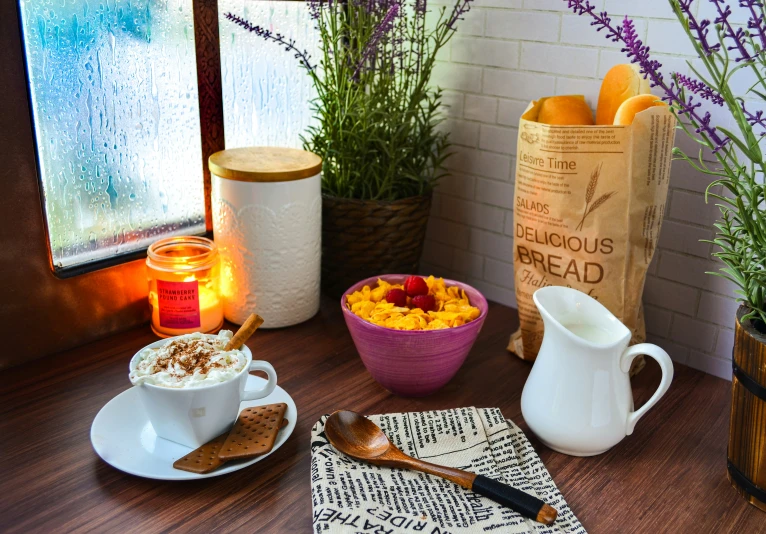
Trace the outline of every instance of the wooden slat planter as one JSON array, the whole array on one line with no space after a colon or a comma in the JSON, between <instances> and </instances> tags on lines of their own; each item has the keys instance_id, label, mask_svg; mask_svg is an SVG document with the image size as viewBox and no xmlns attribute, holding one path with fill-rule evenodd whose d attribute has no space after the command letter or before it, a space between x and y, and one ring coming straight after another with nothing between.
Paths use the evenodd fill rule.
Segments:
<instances>
[{"instance_id":1,"label":"wooden slat planter","mask_svg":"<svg viewBox=\"0 0 766 534\"><path fill-rule=\"evenodd\" d=\"M737 313L735 340L733 356L732 400L728 452L728 477L732 484L747 501L762 510L766 511L766 336L758 331L749 320L742 323L741 319L747 312L747 308L741 306Z\"/></svg>"}]
</instances>

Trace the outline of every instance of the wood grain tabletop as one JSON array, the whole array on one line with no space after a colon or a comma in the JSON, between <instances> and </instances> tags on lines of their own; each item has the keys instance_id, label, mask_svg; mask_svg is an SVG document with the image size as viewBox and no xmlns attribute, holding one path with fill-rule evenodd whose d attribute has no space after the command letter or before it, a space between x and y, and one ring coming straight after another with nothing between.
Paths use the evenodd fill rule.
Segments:
<instances>
[{"instance_id":1,"label":"wood grain tabletop","mask_svg":"<svg viewBox=\"0 0 766 534\"><path fill-rule=\"evenodd\" d=\"M671 390L638 424L634 433L605 454L589 458L576 458L553 452L539 443L524 424L520 409L520 395L531 365L512 357L505 349L509 335L518 323L516 310L492 303L484 328L459 374L440 392L424 399L397 398L376 384L362 366L335 301L324 300L321 312L307 323L290 328L260 331L248 343L256 358L270 361L278 371L280 385L295 399L299 415L296 430L280 450L264 461L223 477L187 482L161 482L125 474L104 463L91 448L88 431L96 414L109 400L130 387L127 375L128 361L137 350L156 339L147 326L0 372L0 532L158 532L162 531L291 533L312 531L309 440L311 427L322 414L344 408L368 414L453 408L462 406L497 407L526 432L575 514L590 533L738 532L747 533L766 532L766 515L739 498L726 479L726 449L730 401L730 383L678 364ZM633 380L637 405L645 402L659 382L659 368L650 360L645 370Z\"/></svg>"}]
</instances>

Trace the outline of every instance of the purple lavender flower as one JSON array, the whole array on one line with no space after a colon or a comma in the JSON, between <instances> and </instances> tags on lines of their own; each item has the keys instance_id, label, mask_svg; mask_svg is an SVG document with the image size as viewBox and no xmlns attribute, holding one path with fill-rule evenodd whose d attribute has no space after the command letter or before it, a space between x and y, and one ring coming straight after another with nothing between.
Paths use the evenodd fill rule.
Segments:
<instances>
[{"instance_id":1,"label":"purple lavender flower","mask_svg":"<svg viewBox=\"0 0 766 534\"><path fill-rule=\"evenodd\" d=\"M650 58L650 48L644 44L638 37L633 21L626 16L622 26L623 41L626 46L621 50L626 53L633 63L638 63L641 73L650 80L652 87L660 87L665 94L663 100L675 105L679 114L688 114L698 125L696 133L705 133L710 138L714 145L713 152L719 151L723 146L730 141L727 137L720 138L716 129L710 125L710 112L701 117L698 112L701 103L695 102L693 95L686 98L672 87L667 86L660 71L661 64L657 61Z\"/></svg>"},{"instance_id":2,"label":"purple lavender flower","mask_svg":"<svg viewBox=\"0 0 766 534\"><path fill-rule=\"evenodd\" d=\"M711 88L706 84L677 72L673 74L674 81L680 86L694 94L719 106L724 106L724 100L722 96Z\"/></svg>"},{"instance_id":3,"label":"purple lavender flower","mask_svg":"<svg viewBox=\"0 0 766 534\"><path fill-rule=\"evenodd\" d=\"M310 14L312 19L317 20L321 17L322 10L329 9L340 6L338 0L306 0L309 8Z\"/></svg>"},{"instance_id":4,"label":"purple lavender flower","mask_svg":"<svg viewBox=\"0 0 766 534\"><path fill-rule=\"evenodd\" d=\"M388 13L388 12L394 4L399 4L399 0L354 0L354 3L358 6L364 8L367 13L370 14L383 15Z\"/></svg>"},{"instance_id":5,"label":"purple lavender flower","mask_svg":"<svg viewBox=\"0 0 766 534\"><path fill-rule=\"evenodd\" d=\"M428 10L427 0L415 0L415 12L417 33L421 35L425 35L426 14ZM416 58L415 67L415 72L420 73L422 69L424 51L425 43L421 41L417 41L416 44L413 48Z\"/></svg>"},{"instance_id":6,"label":"purple lavender flower","mask_svg":"<svg viewBox=\"0 0 766 534\"><path fill-rule=\"evenodd\" d=\"M716 132L716 128L710 125L711 115L708 111L701 119L693 110L700 107L700 103L693 104L693 97L689 97L688 102L680 108L679 112L682 114L686 113L691 116L694 115L697 122L698 126L695 130L698 134L705 132L709 135L716 146L713 149L713 153L717 152L725 146L731 140L727 137L721 139Z\"/></svg>"},{"instance_id":7,"label":"purple lavender flower","mask_svg":"<svg viewBox=\"0 0 766 534\"><path fill-rule=\"evenodd\" d=\"M694 1L695 0L679 0L679 5L688 20L689 29L696 34L696 39L704 51L708 56L714 52L720 50L720 42L712 45L707 41L708 28L711 24L710 20L704 19L698 22L691 12L691 7Z\"/></svg>"},{"instance_id":8,"label":"purple lavender flower","mask_svg":"<svg viewBox=\"0 0 766 534\"><path fill-rule=\"evenodd\" d=\"M321 10L323 6L322 0L308 0L308 5L311 18L315 20L319 19L321 15Z\"/></svg>"},{"instance_id":9,"label":"purple lavender flower","mask_svg":"<svg viewBox=\"0 0 766 534\"><path fill-rule=\"evenodd\" d=\"M367 44L357 65L352 78L357 80L360 71L373 55L377 51L378 45L391 31L394 27L395 22L400 10L401 5L397 2L391 6L374 31Z\"/></svg>"},{"instance_id":10,"label":"purple lavender flower","mask_svg":"<svg viewBox=\"0 0 766 534\"><path fill-rule=\"evenodd\" d=\"M596 13L595 8L588 0L567 0L569 8L579 15L588 14L593 20L590 25L596 26L597 31L605 30L607 38L615 42L621 41L624 45L622 51L626 53L633 63L637 63L644 78L649 79L652 87L660 87L666 95L661 98L674 105L680 115L687 114L698 126L696 132L706 134L713 145L713 151L717 152L730 142L729 138L720 136L715 127L710 125L711 115L707 113L701 117L699 110L701 103L695 101L692 95L685 99L681 93L682 89L667 86L660 71L661 64L650 57L650 48L639 39L633 21L626 16L621 26L613 26L610 18L606 12Z\"/></svg>"},{"instance_id":11,"label":"purple lavender flower","mask_svg":"<svg viewBox=\"0 0 766 534\"><path fill-rule=\"evenodd\" d=\"M611 19L605 11L600 13L595 13L595 6L591 5L590 2L581 0L567 0L569 8L578 15L589 14L594 20L589 24L596 27L596 31L606 30L605 37L613 42L618 42L622 40L622 26L613 27L611 24Z\"/></svg>"},{"instance_id":12,"label":"purple lavender flower","mask_svg":"<svg viewBox=\"0 0 766 534\"><path fill-rule=\"evenodd\" d=\"M310 62L311 57L306 50L301 51L295 44L294 40L286 38L279 33L273 33L269 30L253 24L246 20L229 12L225 14L225 18L233 22L248 31L254 33L265 40L274 42L284 47L286 51L293 53L295 58L299 60L300 64L309 71L314 70L314 66Z\"/></svg>"},{"instance_id":13,"label":"purple lavender flower","mask_svg":"<svg viewBox=\"0 0 766 534\"><path fill-rule=\"evenodd\" d=\"M766 135L766 117L764 116L764 112L759 110L754 113L752 113L747 110L744 102L741 102L741 107L746 119L750 125L754 127L758 126L764 131L759 135L764 136Z\"/></svg>"},{"instance_id":14,"label":"purple lavender flower","mask_svg":"<svg viewBox=\"0 0 766 534\"><path fill-rule=\"evenodd\" d=\"M394 2L389 8L375 31L372 39L378 41L393 29L396 18L398 17L401 6L398 2Z\"/></svg>"},{"instance_id":15,"label":"purple lavender flower","mask_svg":"<svg viewBox=\"0 0 766 534\"><path fill-rule=\"evenodd\" d=\"M746 7L750 10L751 16L748 21L748 28L754 30L755 36L759 37L761 44L761 50L766 49L766 23L765 23L762 9L759 15L755 8L764 8L763 7L763 2L755 0L739 0L739 7Z\"/></svg>"},{"instance_id":16,"label":"purple lavender flower","mask_svg":"<svg viewBox=\"0 0 766 534\"><path fill-rule=\"evenodd\" d=\"M724 38L728 38L734 42L734 45L727 47L727 50L736 50L740 53L739 57L735 58L736 62L745 61L752 61L753 58L745 47L746 42L750 35L741 28L734 29L728 19L732 13L730 7L725 2L725 0L710 0L716 7L718 14L714 22L722 26Z\"/></svg>"},{"instance_id":17,"label":"purple lavender flower","mask_svg":"<svg viewBox=\"0 0 766 534\"><path fill-rule=\"evenodd\" d=\"M458 21L464 19L464 15L470 11L471 6L470 3L474 0L462 0L454 6L449 20L446 26L450 29L454 30L456 25Z\"/></svg>"},{"instance_id":18,"label":"purple lavender flower","mask_svg":"<svg viewBox=\"0 0 766 534\"><path fill-rule=\"evenodd\" d=\"M623 22L622 29L622 40L625 46L622 50L630 58L632 63L638 63L640 69L640 73L650 80L652 87L659 86L664 87L665 84L660 71L661 65L657 60L653 60L650 56L650 48L644 44L638 37L633 21L626 16Z\"/></svg>"}]
</instances>

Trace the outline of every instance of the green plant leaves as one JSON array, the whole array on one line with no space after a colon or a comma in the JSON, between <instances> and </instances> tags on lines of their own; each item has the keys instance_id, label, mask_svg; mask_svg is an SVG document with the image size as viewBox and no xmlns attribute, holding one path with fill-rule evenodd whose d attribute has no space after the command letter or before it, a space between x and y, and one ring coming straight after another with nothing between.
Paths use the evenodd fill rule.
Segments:
<instances>
[{"instance_id":1,"label":"green plant leaves","mask_svg":"<svg viewBox=\"0 0 766 534\"><path fill-rule=\"evenodd\" d=\"M754 132L753 127L759 124L760 117L745 110L753 104L734 94L730 81L735 73L742 69L751 69L758 81L745 92L766 101L766 54L751 41L753 61L731 62L722 26L716 24L716 33L709 32L708 37L716 36L721 47L704 54L690 30L688 17L678 0L669 1L699 56L699 62L688 63L695 76L720 95L737 131L716 127L731 140L732 147L728 145L713 153L718 165L706 162L701 150L696 158L689 157L676 147L673 151L674 158L683 160L695 169L714 178L705 191L706 202L715 198L722 217L714 225L717 234L713 240L705 241L714 245L713 255L723 263L720 271L708 273L727 279L737 286L740 299L750 310L746 317L757 317L766 322L766 221L764 191L764 178L766 174L760 143L764 138L762 131ZM714 148L704 132L692 118L690 126L679 118L679 126L691 139L708 148Z\"/></svg>"},{"instance_id":2,"label":"green plant leaves","mask_svg":"<svg viewBox=\"0 0 766 534\"><path fill-rule=\"evenodd\" d=\"M321 10L316 22L321 37L323 54L315 80L318 96L312 103L315 121L302 137L304 148L323 156L323 193L339 197L361 199L394 200L429 193L443 173L443 166L450 153L448 135L438 128L444 118L441 112L441 89L428 87L437 54L455 33L447 25L446 7L439 8L435 22L427 24L424 15L403 9L390 32L381 37L378 33L383 14L367 7L367 2L350 2L346 4L331 4Z\"/></svg>"}]
</instances>

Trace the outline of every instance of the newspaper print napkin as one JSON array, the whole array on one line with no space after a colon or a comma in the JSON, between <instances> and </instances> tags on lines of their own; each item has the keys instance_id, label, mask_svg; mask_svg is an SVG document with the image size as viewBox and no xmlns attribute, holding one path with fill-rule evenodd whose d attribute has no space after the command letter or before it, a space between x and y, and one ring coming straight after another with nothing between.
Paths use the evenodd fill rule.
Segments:
<instances>
[{"instance_id":1,"label":"newspaper print napkin","mask_svg":"<svg viewBox=\"0 0 766 534\"><path fill-rule=\"evenodd\" d=\"M564 500L548 472L521 430L511 421L505 419L498 408L480 409L469 407L450 410L376 415L369 416L404 453L430 462L472 471L498 480L535 495L556 508L560 514L554 525L546 526L525 518L510 509L440 478L408 470L384 468L356 461L338 452L329 444L324 433L325 415L313 427L311 446L312 453L311 478L314 532L336 534L362 533L379 534L455 534L485 532L520 533L586 533Z\"/></svg>"}]
</instances>

